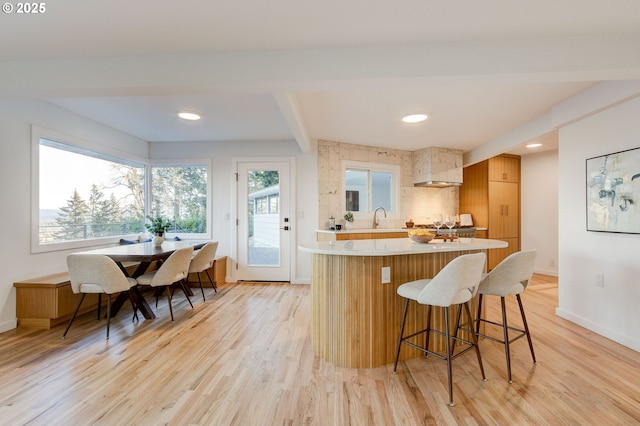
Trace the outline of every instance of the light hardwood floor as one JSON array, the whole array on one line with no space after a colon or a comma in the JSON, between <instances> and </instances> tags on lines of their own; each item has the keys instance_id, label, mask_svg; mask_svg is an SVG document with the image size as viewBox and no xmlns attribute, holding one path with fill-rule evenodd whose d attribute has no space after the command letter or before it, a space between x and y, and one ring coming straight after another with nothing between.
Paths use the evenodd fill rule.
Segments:
<instances>
[{"instance_id":1,"label":"light hardwood floor","mask_svg":"<svg viewBox=\"0 0 640 426\"><path fill-rule=\"evenodd\" d=\"M473 351L453 361L455 407L447 407L446 363L436 359L415 358L399 365L397 376L392 375L392 365L366 370L339 368L315 358L311 350L309 286L265 283L222 284L217 295L209 288L205 304L195 295L193 311L177 292L174 300L176 321L171 323L165 299L161 299L157 319L131 322L131 310L124 309L112 323L111 340L105 340L105 323L90 315L79 318L64 341L61 337L65 325L46 331L19 329L0 334L0 425L72 425L155 425L159 424L192 425L416 425L427 424L570 425L619 425L640 423L640 354L588 331L556 316L557 286L555 278L537 275L523 296L539 364L533 366L526 340L520 339L512 345L513 384L507 384L503 347L487 340L480 343L488 382L482 383ZM499 302L490 297L488 310L492 316L498 314ZM515 300L510 300L511 318L517 319Z\"/></svg>"}]
</instances>

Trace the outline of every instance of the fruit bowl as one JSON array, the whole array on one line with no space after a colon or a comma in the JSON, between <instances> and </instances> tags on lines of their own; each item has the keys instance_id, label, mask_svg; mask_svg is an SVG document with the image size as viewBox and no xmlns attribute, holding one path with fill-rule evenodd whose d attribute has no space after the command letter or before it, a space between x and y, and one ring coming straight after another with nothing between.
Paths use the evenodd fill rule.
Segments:
<instances>
[{"instance_id":1,"label":"fruit bowl","mask_svg":"<svg viewBox=\"0 0 640 426\"><path fill-rule=\"evenodd\" d=\"M412 230L408 232L408 235L411 240L415 242L422 243L429 243L435 236L435 234L431 232L424 230Z\"/></svg>"}]
</instances>

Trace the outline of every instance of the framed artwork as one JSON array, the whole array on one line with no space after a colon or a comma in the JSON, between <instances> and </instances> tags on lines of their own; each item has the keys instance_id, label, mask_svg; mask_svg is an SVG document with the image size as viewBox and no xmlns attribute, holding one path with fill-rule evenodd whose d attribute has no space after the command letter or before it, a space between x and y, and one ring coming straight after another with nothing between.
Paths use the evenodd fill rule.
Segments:
<instances>
[{"instance_id":1,"label":"framed artwork","mask_svg":"<svg viewBox=\"0 0 640 426\"><path fill-rule=\"evenodd\" d=\"M619 233L640 233L640 148L637 148L586 159L586 173L587 231L593 231Z\"/></svg>"}]
</instances>

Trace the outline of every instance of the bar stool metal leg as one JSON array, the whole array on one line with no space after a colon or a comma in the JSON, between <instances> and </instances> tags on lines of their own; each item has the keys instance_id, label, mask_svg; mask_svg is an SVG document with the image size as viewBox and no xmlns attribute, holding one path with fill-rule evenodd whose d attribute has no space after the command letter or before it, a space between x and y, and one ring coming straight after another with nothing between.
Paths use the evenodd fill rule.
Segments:
<instances>
[{"instance_id":1,"label":"bar stool metal leg","mask_svg":"<svg viewBox=\"0 0 640 426\"><path fill-rule=\"evenodd\" d=\"M396 374L399 355L401 347L404 330L406 319L407 313L408 311L409 299L407 299L406 298L403 312L403 316L399 335L397 347L395 361L393 370L393 374Z\"/></svg>"}]
</instances>

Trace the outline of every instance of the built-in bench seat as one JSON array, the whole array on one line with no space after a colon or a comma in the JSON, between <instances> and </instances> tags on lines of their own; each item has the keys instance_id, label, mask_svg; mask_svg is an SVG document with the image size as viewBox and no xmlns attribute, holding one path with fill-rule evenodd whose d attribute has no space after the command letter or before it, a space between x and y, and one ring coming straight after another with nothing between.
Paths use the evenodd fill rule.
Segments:
<instances>
[{"instance_id":1,"label":"built-in bench seat","mask_svg":"<svg viewBox=\"0 0 640 426\"><path fill-rule=\"evenodd\" d=\"M16 294L16 314L19 327L49 329L61 323L69 320L81 296L73 293L70 284L68 271L36 278L15 282ZM216 284L224 283L226 274L226 256L220 256L214 261L214 265L209 272ZM83 314L97 309L98 298L96 294L87 294L87 295L78 314ZM197 276L190 274L189 281L190 286L199 286ZM125 265L129 273L133 273L138 263L131 262ZM204 277L203 285L207 283L208 279ZM106 305L106 298L103 298L103 305Z\"/></svg>"}]
</instances>

